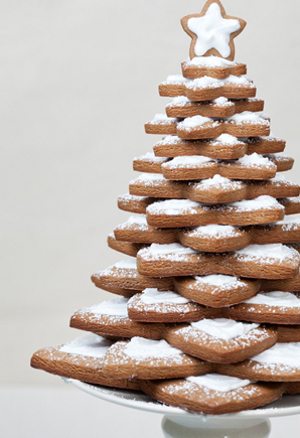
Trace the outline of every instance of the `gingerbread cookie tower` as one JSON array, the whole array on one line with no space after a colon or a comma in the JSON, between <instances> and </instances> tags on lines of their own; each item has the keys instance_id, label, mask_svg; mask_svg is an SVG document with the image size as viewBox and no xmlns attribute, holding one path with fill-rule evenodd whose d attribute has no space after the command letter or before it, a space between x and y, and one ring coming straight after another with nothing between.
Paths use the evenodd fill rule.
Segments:
<instances>
[{"instance_id":1,"label":"gingerbread cookie tower","mask_svg":"<svg viewBox=\"0 0 300 438\"><path fill-rule=\"evenodd\" d=\"M182 63L182 75L170 76L158 86L160 95L171 98L165 109L166 114L157 114L152 121L145 125L146 133L164 136L153 146L153 151L134 159L133 166L141 175L129 183L129 194L118 197L119 208L132 213L127 222L116 227L107 240L110 247L131 257L93 275L92 279L96 286L122 297L76 312L71 319L71 327L94 333L98 336L38 351L32 358L32 365L53 373L92 383L128 389L139 389L159 401L198 413L221 414L259 407L277 399L285 393L300 392L300 305L298 294L300 287L299 265L300 219L293 214L300 213L299 186L281 176L281 172L291 169L294 160L283 154L286 142L270 134L270 118L263 113L264 101L256 97L256 87L246 75L246 65L234 61L234 39L247 24L239 18L228 16L219 0L208 0L200 14L189 15L182 19L182 26L191 38L190 59Z\"/></svg>"}]
</instances>

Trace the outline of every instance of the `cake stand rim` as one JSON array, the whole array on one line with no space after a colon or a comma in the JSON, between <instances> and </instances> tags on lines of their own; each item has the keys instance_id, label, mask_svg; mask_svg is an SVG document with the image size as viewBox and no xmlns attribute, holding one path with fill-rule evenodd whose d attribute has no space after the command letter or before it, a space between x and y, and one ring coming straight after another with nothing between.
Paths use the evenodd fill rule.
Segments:
<instances>
[{"instance_id":1,"label":"cake stand rim","mask_svg":"<svg viewBox=\"0 0 300 438\"><path fill-rule=\"evenodd\" d=\"M182 409L161 404L155 401L139 400L134 399L135 392L123 389L119 390L120 394L114 393L112 392L116 389L102 386L98 386L73 379L62 378L64 381L89 394L103 400L126 407L133 408L135 409L168 416L175 416L195 418L202 418L206 421L210 419L215 421L219 419L221 420L240 420L247 419L252 420L295 415L300 414L300 396L290 396L284 395L280 401L275 402L275 404L287 399L287 397L298 397L298 404L293 406L279 406L273 407L274 403L268 406L272 407L264 407L253 410L243 411L231 414L215 415L200 415L188 412ZM128 396L132 395L132 397L126 398L121 396L122 392ZM146 398L148 396L142 395Z\"/></svg>"}]
</instances>

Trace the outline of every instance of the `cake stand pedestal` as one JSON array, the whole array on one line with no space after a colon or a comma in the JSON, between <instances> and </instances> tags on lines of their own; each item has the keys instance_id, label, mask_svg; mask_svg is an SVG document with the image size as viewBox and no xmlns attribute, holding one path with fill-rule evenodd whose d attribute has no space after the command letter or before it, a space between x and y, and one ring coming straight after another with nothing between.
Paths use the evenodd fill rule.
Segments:
<instances>
[{"instance_id":1,"label":"cake stand pedestal","mask_svg":"<svg viewBox=\"0 0 300 438\"><path fill-rule=\"evenodd\" d=\"M139 392L109 388L89 384L70 379L63 379L89 394L109 402L136 409L164 415L162 422L162 429L164 438L269 438L271 431L271 426L269 418L276 417L300 414L300 395L296 395L290 396L286 395L280 400L262 408L230 414L216 416L210 415L198 415L187 412L181 409L167 406L159 403L144 394Z\"/></svg>"}]
</instances>

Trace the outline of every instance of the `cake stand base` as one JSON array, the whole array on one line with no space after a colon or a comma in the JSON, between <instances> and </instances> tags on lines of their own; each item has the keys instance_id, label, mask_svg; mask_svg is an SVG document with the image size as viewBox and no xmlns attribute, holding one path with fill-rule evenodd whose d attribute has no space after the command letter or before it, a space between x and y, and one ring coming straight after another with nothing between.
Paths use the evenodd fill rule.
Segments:
<instances>
[{"instance_id":1,"label":"cake stand base","mask_svg":"<svg viewBox=\"0 0 300 438\"><path fill-rule=\"evenodd\" d=\"M165 415L162 421L162 430L165 438L245 438L267 438L270 436L271 428L271 424L269 420L245 420L203 421L200 419L186 419L184 418Z\"/></svg>"},{"instance_id":2,"label":"cake stand base","mask_svg":"<svg viewBox=\"0 0 300 438\"><path fill-rule=\"evenodd\" d=\"M232 414L220 415L199 415L187 412L179 408L169 406L159 403L142 393L137 391L132 391L103 387L89 384L70 379L64 379L66 382L71 383L79 389L89 394L106 401L130 408L164 415L162 422L162 431L165 438L269 438L271 431L271 426L269 418L300 414L300 395L285 395L279 400L261 408Z\"/></svg>"}]
</instances>

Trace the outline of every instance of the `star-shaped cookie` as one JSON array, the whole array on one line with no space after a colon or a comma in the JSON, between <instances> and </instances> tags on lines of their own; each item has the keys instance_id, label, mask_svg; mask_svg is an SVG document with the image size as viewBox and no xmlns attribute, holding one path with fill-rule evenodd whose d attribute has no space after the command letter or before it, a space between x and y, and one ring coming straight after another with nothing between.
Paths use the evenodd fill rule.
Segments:
<instances>
[{"instance_id":1,"label":"star-shaped cookie","mask_svg":"<svg viewBox=\"0 0 300 438\"><path fill-rule=\"evenodd\" d=\"M233 39L243 30L246 25L245 21L239 18L233 17L227 15L223 6L219 0L208 0L200 14L193 14L186 16L181 19L181 23L183 28L192 39L190 50L190 60L195 57L212 55L222 57L230 60L234 60L235 49Z\"/></svg>"}]
</instances>

